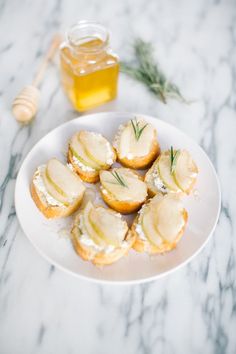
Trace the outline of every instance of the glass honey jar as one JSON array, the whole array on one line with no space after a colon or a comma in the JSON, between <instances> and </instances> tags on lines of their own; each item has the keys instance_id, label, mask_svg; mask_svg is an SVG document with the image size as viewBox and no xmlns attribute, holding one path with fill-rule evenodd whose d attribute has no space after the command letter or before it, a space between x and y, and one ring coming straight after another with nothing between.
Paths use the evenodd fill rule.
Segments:
<instances>
[{"instance_id":1,"label":"glass honey jar","mask_svg":"<svg viewBox=\"0 0 236 354\"><path fill-rule=\"evenodd\" d=\"M111 49L109 45L109 35L107 29L98 23L86 21L81 21L71 27L66 34L66 38L60 48L61 80L65 92L75 109L79 111L84 111L95 107L115 98L117 94L117 88L119 69L119 64L118 57Z\"/></svg>"}]
</instances>

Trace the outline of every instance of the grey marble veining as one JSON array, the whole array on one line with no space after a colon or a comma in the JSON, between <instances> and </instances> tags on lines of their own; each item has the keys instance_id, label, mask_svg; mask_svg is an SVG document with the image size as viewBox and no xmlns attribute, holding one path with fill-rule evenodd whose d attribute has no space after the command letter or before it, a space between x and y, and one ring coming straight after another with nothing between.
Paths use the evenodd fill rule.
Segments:
<instances>
[{"instance_id":1,"label":"grey marble veining","mask_svg":"<svg viewBox=\"0 0 236 354\"><path fill-rule=\"evenodd\" d=\"M236 236L235 232L236 198L236 113L236 4L234 0L217 1L157 0L85 1L45 0L30 1L0 0L0 236L0 354L25 353L87 353L95 354L114 353L207 354L236 353ZM107 25L112 33L112 43L122 58L129 59L131 55L130 45L134 37L140 36L153 42L160 64L179 85L186 96L197 100L194 104L187 106L174 101L165 106L161 103L141 85L124 76L120 77L119 96L116 101L99 108L98 111L107 110L137 111L156 116L179 127L195 139L207 151L217 170L222 187L222 209L217 229L208 245L189 265L169 276L146 285L126 286L100 286L73 278L54 268L40 257L23 234L16 219L13 197L16 175L25 155L41 137L58 125L77 116L65 98L58 81L58 66L56 60L50 67L42 84L41 109L35 121L29 127L21 127L14 120L10 111L11 101L19 90L31 80L53 33L58 30L62 31L78 19L95 19Z\"/></svg>"}]
</instances>

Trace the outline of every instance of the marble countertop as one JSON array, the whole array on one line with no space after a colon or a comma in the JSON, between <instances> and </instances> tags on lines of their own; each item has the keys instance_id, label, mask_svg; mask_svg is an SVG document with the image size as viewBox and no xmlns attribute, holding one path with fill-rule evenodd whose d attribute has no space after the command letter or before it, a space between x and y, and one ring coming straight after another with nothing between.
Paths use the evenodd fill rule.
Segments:
<instances>
[{"instance_id":1,"label":"marble countertop","mask_svg":"<svg viewBox=\"0 0 236 354\"><path fill-rule=\"evenodd\" d=\"M0 163L0 354L27 353L84 353L88 354L121 353L135 354L154 353L165 354L206 353L236 353L236 237L235 233L236 193L236 141L235 137L236 129L236 8L234 0L209 1L165 0L76 1L54 0L27 1L1 0L0 5ZM157 281L143 285L127 286L103 286L76 279L56 269L39 256L20 229L15 213L13 197L17 172L26 154L39 139L58 125L77 116L65 98L59 83L57 62L51 65L41 88L42 92L41 109L35 121L29 126L22 127L13 119L10 108L12 99L23 86L30 82L54 31L63 30L78 19L95 19L107 25L112 33L112 44L122 58L130 58L130 45L134 37L139 36L154 43L160 64L178 84L187 97L196 99L195 103L188 106L172 101L167 106L161 103L141 85L124 76L120 77L119 96L116 101L101 107L97 111L109 110L136 111L156 116L180 128L195 139L209 155L217 170L222 188L222 208L217 229L204 250L188 265L172 274Z\"/></svg>"}]
</instances>

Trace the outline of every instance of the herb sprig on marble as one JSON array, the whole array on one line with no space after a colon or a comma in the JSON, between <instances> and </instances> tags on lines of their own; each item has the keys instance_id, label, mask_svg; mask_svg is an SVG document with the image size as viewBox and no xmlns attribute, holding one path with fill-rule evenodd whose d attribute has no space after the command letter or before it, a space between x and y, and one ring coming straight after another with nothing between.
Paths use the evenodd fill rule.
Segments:
<instances>
[{"instance_id":1,"label":"herb sprig on marble","mask_svg":"<svg viewBox=\"0 0 236 354\"><path fill-rule=\"evenodd\" d=\"M173 98L185 103L189 103L182 95L178 87L173 83L168 80L163 72L160 68L158 63L155 62L153 55L153 49L151 43L143 41L142 39L136 39L134 43L135 61L134 63L130 63L122 61L121 64L121 71L131 77L141 82L147 86L149 90L155 94L162 102L166 104L168 98Z\"/></svg>"}]
</instances>

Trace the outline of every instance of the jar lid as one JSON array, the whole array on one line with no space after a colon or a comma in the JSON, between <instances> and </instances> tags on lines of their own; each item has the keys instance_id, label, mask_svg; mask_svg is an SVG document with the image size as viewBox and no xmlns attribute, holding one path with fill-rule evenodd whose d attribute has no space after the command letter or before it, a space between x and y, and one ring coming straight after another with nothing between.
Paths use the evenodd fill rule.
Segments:
<instances>
[{"instance_id":1,"label":"jar lid","mask_svg":"<svg viewBox=\"0 0 236 354\"><path fill-rule=\"evenodd\" d=\"M74 49L78 49L82 52L96 52L104 49L108 45L109 41L109 34L108 30L104 26L97 22L93 21L80 21L73 25L72 25L66 33L66 38L69 43ZM85 43L90 41L98 39L101 41L94 42L94 45L87 46L83 46L84 42Z\"/></svg>"}]
</instances>

